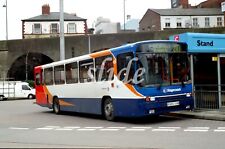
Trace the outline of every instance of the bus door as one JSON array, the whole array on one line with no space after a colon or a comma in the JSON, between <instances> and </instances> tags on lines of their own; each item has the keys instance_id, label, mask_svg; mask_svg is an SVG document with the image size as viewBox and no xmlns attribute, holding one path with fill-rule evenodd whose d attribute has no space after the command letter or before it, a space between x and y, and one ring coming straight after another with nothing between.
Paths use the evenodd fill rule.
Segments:
<instances>
[{"instance_id":1,"label":"bus door","mask_svg":"<svg viewBox=\"0 0 225 149\"><path fill-rule=\"evenodd\" d=\"M36 70L35 68L35 82L36 96L36 100L37 104L44 105L48 104L45 93L44 89L43 76L43 70L41 68L37 68Z\"/></svg>"}]
</instances>

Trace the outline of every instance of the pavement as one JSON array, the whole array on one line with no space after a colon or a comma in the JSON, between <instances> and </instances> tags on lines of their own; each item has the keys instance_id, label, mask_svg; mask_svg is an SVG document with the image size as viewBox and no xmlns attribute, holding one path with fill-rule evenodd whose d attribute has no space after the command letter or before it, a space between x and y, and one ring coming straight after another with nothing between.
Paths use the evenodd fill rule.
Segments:
<instances>
[{"instance_id":1,"label":"pavement","mask_svg":"<svg viewBox=\"0 0 225 149\"><path fill-rule=\"evenodd\" d=\"M182 111L170 113L172 114L170 115L185 117L199 119L212 120L221 121L225 121L225 108L221 108L221 109L214 110L202 109L198 109L191 111Z\"/></svg>"}]
</instances>

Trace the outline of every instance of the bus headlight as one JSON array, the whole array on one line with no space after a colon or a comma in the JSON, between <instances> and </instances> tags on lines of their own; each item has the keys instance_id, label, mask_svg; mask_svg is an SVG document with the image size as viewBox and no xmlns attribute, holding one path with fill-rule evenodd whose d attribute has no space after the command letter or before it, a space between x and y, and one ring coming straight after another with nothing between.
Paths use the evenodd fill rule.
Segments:
<instances>
[{"instance_id":1,"label":"bus headlight","mask_svg":"<svg viewBox=\"0 0 225 149\"><path fill-rule=\"evenodd\" d=\"M155 97L151 97L147 96L145 99L146 102L155 101Z\"/></svg>"},{"instance_id":2,"label":"bus headlight","mask_svg":"<svg viewBox=\"0 0 225 149\"><path fill-rule=\"evenodd\" d=\"M193 95L191 93L187 93L186 96L187 97L191 97Z\"/></svg>"}]
</instances>

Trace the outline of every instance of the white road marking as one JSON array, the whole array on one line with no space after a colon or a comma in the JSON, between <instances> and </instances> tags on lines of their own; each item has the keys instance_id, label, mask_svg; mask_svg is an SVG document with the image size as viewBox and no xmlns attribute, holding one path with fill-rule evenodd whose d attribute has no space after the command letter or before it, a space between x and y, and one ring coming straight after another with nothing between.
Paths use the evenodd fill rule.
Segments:
<instances>
[{"instance_id":1,"label":"white road marking","mask_svg":"<svg viewBox=\"0 0 225 149\"><path fill-rule=\"evenodd\" d=\"M128 132L143 132L149 130L153 132L174 132L182 128L180 127L157 127L159 128L145 127L138 126L130 127L111 127L93 126L82 127L78 126L67 126L63 127L57 126L43 126L45 127L34 128L32 129L37 130L46 130L65 131L73 131L71 130L80 131L103 131L101 132L105 131L112 132L124 130ZM188 127L185 129L182 130L185 132L206 132L210 131L210 127ZM16 130L29 130L33 128L22 127L10 127L7 129ZM212 129L213 132L225 132L225 127L219 127L216 129ZM153 130L150 130L151 129Z\"/></svg>"},{"instance_id":2,"label":"white road marking","mask_svg":"<svg viewBox=\"0 0 225 149\"><path fill-rule=\"evenodd\" d=\"M70 131L74 129L64 128L58 128L54 130L61 131Z\"/></svg>"},{"instance_id":3,"label":"white road marking","mask_svg":"<svg viewBox=\"0 0 225 149\"><path fill-rule=\"evenodd\" d=\"M110 128L106 129L108 128L104 129L100 129L100 131L119 131L121 129L111 129L113 128L109 129Z\"/></svg>"},{"instance_id":4,"label":"white road marking","mask_svg":"<svg viewBox=\"0 0 225 149\"><path fill-rule=\"evenodd\" d=\"M88 129L82 128L84 129L77 129L77 131L95 131L97 129Z\"/></svg>"},{"instance_id":5,"label":"white road marking","mask_svg":"<svg viewBox=\"0 0 225 149\"><path fill-rule=\"evenodd\" d=\"M145 131L147 129L137 129L132 128L128 129L124 129L127 131Z\"/></svg>"},{"instance_id":6,"label":"white road marking","mask_svg":"<svg viewBox=\"0 0 225 149\"><path fill-rule=\"evenodd\" d=\"M175 130L182 128L180 127L158 127L158 129L154 129L151 131L156 132L172 132L177 131Z\"/></svg>"},{"instance_id":7,"label":"white road marking","mask_svg":"<svg viewBox=\"0 0 225 149\"><path fill-rule=\"evenodd\" d=\"M67 126L63 128L68 129L78 129L82 127L77 126Z\"/></svg>"},{"instance_id":8,"label":"white road marking","mask_svg":"<svg viewBox=\"0 0 225 149\"><path fill-rule=\"evenodd\" d=\"M157 127L160 129L181 129L181 127Z\"/></svg>"},{"instance_id":9,"label":"white road marking","mask_svg":"<svg viewBox=\"0 0 225 149\"><path fill-rule=\"evenodd\" d=\"M124 129L128 127L126 127L106 127L109 129Z\"/></svg>"},{"instance_id":10,"label":"white road marking","mask_svg":"<svg viewBox=\"0 0 225 149\"><path fill-rule=\"evenodd\" d=\"M102 129L104 127L83 127L86 129Z\"/></svg>"},{"instance_id":11,"label":"white road marking","mask_svg":"<svg viewBox=\"0 0 225 149\"><path fill-rule=\"evenodd\" d=\"M17 130L29 130L31 128L18 127L11 127L8 129Z\"/></svg>"},{"instance_id":12,"label":"white road marking","mask_svg":"<svg viewBox=\"0 0 225 149\"><path fill-rule=\"evenodd\" d=\"M54 129L49 127L48 129L48 127L44 127L42 128L36 128L36 130L51 130Z\"/></svg>"},{"instance_id":13,"label":"white road marking","mask_svg":"<svg viewBox=\"0 0 225 149\"><path fill-rule=\"evenodd\" d=\"M132 129L151 129L153 127L132 127Z\"/></svg>"},{"instance_id":14,"label":"white road marking","mask_svg":"<svg viewBox=\"0 0 225 149\"><path fill-rule=\"evenodd\" d=\"M189 129L185 129L184 132L208 132L210 130L208 130L204 129L206 130L202 129L191 129L193 130Z\"/></svg>"},{"instance_id":15,"label":"white road marking","mask_svg":"<svg viewBox=\"0 0 225 149\"><path fill-rule=\"evenodd\" d=\"M167 129L163 128L165 129L154 129L151 131L156 132L173 132L177 130L173 129Z\"/></svg>"},{"instance_id":16,"label":"white road marking","mask_svg":"<svg viewBox=\"0 0 225 149\"><path fill-rule=\"evenodd\" d=\"M214 132L225 132L225 130L221 129L218 129L214 130Z\"/></svg>"},{"instance_id":17,"label":"white road marking","mask_svg":"<svg viewBox=\"0 0 225 149\"><path fill-rule=\"evenodd\" d=\"M207 130L211 128L207 127L188 127L188 129L196 129Z\"/></svg>"},{"instance_id":18,"label":"white road marking","mask_svg":"<svg viewBox=\"0 0 225 149\"><path fill-rule=\"evenodd\" d=\"M60 128L60 126L44 126L46 127L55 129Z\"/></svg>"},{"instance_id":19,"label":"white road marking","mask_svg":"<svg viewBox=\"0 0 225 149\"><path fill-rule=\"evenodd\" d=\"M208 132L210 128L208 127L188 127L188 128L183 131L185 132Z\"/></svg>"},{"instance_id":20,"label":"white road marking","mask_svg":"<svg viewBox=\"0 0 225 149\"><path fill-rule=\"evenodd\" d=\"M225 132L225 127L218 127L218 128L213 131L215 132Z\"/></svg>"}]
</instances>

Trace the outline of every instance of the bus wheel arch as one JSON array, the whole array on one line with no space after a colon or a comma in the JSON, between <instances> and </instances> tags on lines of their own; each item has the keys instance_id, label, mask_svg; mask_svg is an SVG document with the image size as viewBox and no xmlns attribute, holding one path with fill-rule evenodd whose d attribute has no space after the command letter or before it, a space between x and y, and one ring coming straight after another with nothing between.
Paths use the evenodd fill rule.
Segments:
<instances>
[{"instance_id":1,"label":"bus wheel arch","mask_svg":"<svg viewBox=\"0 0 225 149\"><path fill-rule=\"evenodd\" d=\"M56 114L60 114L61 111L60 108L59 100L57 96L54 96L53 99L53 105L52 103L53 112Z\"/></svg>"},{"instance_id":2,"label":"bus wheel arch","mask_svg":"<svg viewBox=\"0 0 225 149\"><path fill-rule=\"evenodd\" d=\"M115 119L114 112L114 108L112 102L112 98L109 96L104 96L102 99L102 113L106 120L113 121Z\"/></svg>"}]
</instances>

